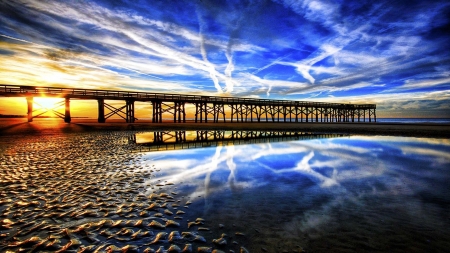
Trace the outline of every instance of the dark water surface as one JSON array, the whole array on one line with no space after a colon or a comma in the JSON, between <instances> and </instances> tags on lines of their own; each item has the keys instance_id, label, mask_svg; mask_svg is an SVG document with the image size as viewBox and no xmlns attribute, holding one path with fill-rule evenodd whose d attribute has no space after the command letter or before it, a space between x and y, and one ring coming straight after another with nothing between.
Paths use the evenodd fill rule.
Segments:
<instances>
[{"instance_id":1,"label":"dark water surface","mask_svg":"<svg viewBox=\"0 0 450 253\"><path fill-rule=\"evenodd\" d=\"M0 252L156 252L212 252L302 252L447 252L450 247L450 140L440 139L358 136L204 148L155 152L135 153L135 144L128 142L134 132L109 132L27 137L0 137Z\"/></svg>"}]
</instances>

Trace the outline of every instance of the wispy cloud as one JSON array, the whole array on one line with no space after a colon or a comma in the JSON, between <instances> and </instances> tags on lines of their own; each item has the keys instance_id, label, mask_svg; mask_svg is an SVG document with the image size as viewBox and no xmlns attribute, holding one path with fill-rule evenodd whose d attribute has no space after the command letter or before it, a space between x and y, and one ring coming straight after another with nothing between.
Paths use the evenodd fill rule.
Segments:
<instances>
[{"instance_id":1,"label":"wispy cloud","mask_svg":"<svg viewBox=\"0 0 450 253\"><path fill-rule=\"evenodd\" d=\"M0 51L1 65L0 83L12 83L49 85L179 92L192 92L213 95L242 96L299 99L325 99L336 101L346 98L367 98L382 103L379 108L393 108L395 98L400 92L403 97L413 99L428 91L427 99L441 101L436 110L444 110L446 100L432 96L449 90L450 52L446 50L450 37L445 31L450 21L447 14L450 4L446 1L434 1L426 4L418 2L408 3L385 1L364 4L357 1L334 2L318 0L229 1L223 2L207 1L179 1L175 4L135 2L83 1L23 1L1 1ZM413 106L415 101L399 102Z\"/></svg>"}]
</instances>

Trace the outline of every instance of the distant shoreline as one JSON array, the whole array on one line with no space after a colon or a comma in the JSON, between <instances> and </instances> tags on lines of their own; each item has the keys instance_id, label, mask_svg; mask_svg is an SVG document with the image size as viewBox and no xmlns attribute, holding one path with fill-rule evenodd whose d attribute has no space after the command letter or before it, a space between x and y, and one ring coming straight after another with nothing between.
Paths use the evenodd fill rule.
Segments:
<instances>
[{"instance_id":1,"label":"distant shoreline","mask_svg":"<svg viewBox=\"0 0 450 253\"><path fill-rule=\"evenodd\" d=\"M0 119L4 119L17 118L27 118L27 115L14 115L4 114L0 114ZM40 118L53 119L59 119L59 117L55 116L36 116L36 118ZM90 119L89 117L71 117L73 118L77 118Z\"/></svg>"},{"instance_id":2,"label":"distant shoreline","mask_svg":"<svg viewBox=\"0 0 450 253\"><path fill-rule=\"evenodd\" d=\"M9 119L0 119L0 135L50 135L68 133L93 132L104 131L124 131L128 130L145 131L158 131L162 130L166 131L177 130L231 130L264 131L292 131L322 133L348 134L353 135L377 135L394 136L417 137L444 138L450 138L450 124L435 124L425 123L413 124L391 123L290 123L271 123L267 122L261 123L155 123L147 122L131 123L117 122L98 123L94 120L78 119L69 124L65 123L60 119L36 119L30 123L26 122L23 118L13 118Z\"/></svg>"}]
</instances>

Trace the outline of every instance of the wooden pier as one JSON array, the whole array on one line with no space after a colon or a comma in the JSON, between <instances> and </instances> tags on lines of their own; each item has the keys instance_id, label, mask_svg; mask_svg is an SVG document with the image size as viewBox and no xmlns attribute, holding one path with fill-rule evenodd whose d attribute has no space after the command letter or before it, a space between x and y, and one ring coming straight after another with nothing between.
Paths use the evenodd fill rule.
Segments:
<instances>
[{"instance_id":1,"label":"wooden pier","mask_svg":"<svg viewBox=\"0 0 450 253\"><path fill-rule=\"evenodd\" d=\"M27 110L28 121L31 122L35 116L33 111L34 97L42 97L65 98L64 102L59 105L65 107L64 114L57 112L54 108L50 109L58 116L62 118L69 124L71 120L70 109L70 99L97 100L98 104L98 122L103 123L113 115L117 115L129 123L134 123L136 119L134 102L148 102L152 107L151 113L152 123L162 123L164 114L170 114L174 123L186 123L186 104L191 104L195 106L195 123L220 122L319 122L325 123L330 122L376 122L376 104L352 104L332 103L263 99L210 96L188 95L141 92L86 89L5 85L0 85L0 96L9 97L26 97L28 112ZM104 102L108 100L119 100L124 101L124 105L118 108Z\"/></svg>"}]
</instances>

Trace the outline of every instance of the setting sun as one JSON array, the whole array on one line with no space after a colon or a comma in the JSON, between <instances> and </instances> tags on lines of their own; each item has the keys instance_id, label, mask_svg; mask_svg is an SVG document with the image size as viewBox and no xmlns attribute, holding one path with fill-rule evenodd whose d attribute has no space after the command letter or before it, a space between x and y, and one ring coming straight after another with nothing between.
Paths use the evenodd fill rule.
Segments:
<instances>
[{"instance_id":1,"label":"setting sun","mask_svg":"<svg viewBox=\"0 0 450 253\"><path fill-rule=\"evenodd\" d=\"M34 117L42 116L57 117L62 117L64 112L64 99L58 98L54 98L36 97L38 98L34 98L33 104L33 113Z\"/></svg>"},{"instance_id":2,"label":"setting sun","mask_svg":"<svg viewBox=\"0 0 450 253\"><path fill-rule=\"evenodd\" d=\"M58 98L49 98L41 97L38 97L34 98L35 109L42 108L40 109L49 110L53 109L57 110L62 106L58 106L64 101L64 99Z\"/></svg>"}]
</instances>

